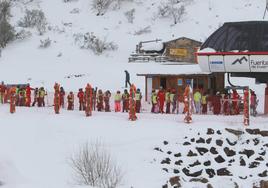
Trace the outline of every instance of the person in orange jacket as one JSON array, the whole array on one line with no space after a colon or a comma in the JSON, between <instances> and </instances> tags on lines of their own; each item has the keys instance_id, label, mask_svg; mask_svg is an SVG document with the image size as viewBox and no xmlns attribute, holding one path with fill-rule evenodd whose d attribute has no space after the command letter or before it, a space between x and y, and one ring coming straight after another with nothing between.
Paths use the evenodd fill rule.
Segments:
<instances>
[{"instance_id":1,"label":"person in orange jacket","mask_svg":"<svg viewBox=\"0 0 268 188\"><path fill-rule=\"evenodd\" d=\"M15 113L16 103L16 88L14 87L10 89L10 113Z\"/></svg>"},{"instance_id":2,"label":"person in orange jacket","mask_svg":"<svg viewBox=\"0 0 268 188\"><path fill-rule=\"evenodd\" d=\"M31 105L31 90L34 90L34 88L31 88L29 83L28 85L27 83L26 89L25 87L26 97L25 106L30 107Z\"/></svg>"},{"instance_id":3,"label":"person in orange jacket","mask_svg":"<svg viewBox=\"0 0 268 188\"><path fill-rule=\"evenodd\" d=\"M74 110L74 95L72 91L68 94L67 98L68 104L67 110Z\"/></svg>"},{"instance_id":4,"label":"person in orange jacket","mask_svg":"<svg viewBox=\"0 0 268 188\"><path fill-rule=\"evenodd\" d=\"M84 89L80 88L78 93L77 96L79 100L79 111L84 111L85 109L84 94L83 90Z\"/></svg>"},{"instance_id":5,"label":"person in orange jacket","mask_svg":"<svg viewBox=\"0 0 268 188\"><path fill-rule=\"evenodd\" d=\"M159 107L159 111L160 113L164 113L164 107L165 97L165 93L162 87L160 87L160 89L157 95L158 99Z\"/></svg>"},{"instance_id":6,"label":"person in orange jacket","mask_svg":"<svg viewBox=\"0 0 268 188\"><path fill-rule=\"evenodd\" d=\"M57 83L55 83L54 88L55 91L54 96L54 110L56 114L59 114L60 108L60 85Z\"/></svg>"}]
</instances>

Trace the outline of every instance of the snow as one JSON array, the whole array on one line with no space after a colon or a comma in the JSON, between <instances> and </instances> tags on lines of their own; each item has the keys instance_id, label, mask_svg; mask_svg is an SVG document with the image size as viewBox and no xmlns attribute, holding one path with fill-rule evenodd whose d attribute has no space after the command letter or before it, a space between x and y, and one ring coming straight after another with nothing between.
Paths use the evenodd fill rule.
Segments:
<instances>
[{"instance_id":1,"label":"snow","mask_svg":"<svg viewBox=\"0 0 268 188\"><path fill-rule=\"evenodd\" d=\"M2 52L0 60L0 80L8 84L23 83L30 83L32 87L39 87L44 86L48 91L52 91L55 82L59 82L67 91L76 91L89 83L101 89L115 91L123 87L125 77L124 70L129 70L131 77L131 81L144 91L144 78L135 75L148 73L155 74L163 73L176 74L193 74L201 72L198 65L177 65L167 66L149 63L138 64L132 63L127 63L129 55L135 51L136 46L139 42L158 38L165 42L181 37L186 37L201 41L205 41L209 35L225 22L236 21L261 20L265 5L265 1L246 0L209 0L195 1L186 7L187 14L181 22L174 26L169 18L158 19L157 8L161 2L157 0L138 0L123 2L119 9L110 10L103 16L98 16L92 11L88 0L79 0L68 3L52 0L38 0L24 4L17 1L12 8L12 22L14 26L23 16L26 8L31 9L37 8L44 11L51 29L41 37L35 29L30 29L33 35L27 39L10 43ZM183 115L165 115L148 113L149 107L144 104L146 111L138 116L138 121L134 122L128 121L128 115L121 113L100 113L94 112L92 117L86 118L83 113L76 110L72 112L64 110L58 115L54 115L52 107L40 108L17 108L16 114L9 114L9 105L0 105L0 181L4 182L3 188L53 188L84 187L75 184L71 168L68 163L69 158L83 143L90 141L101 140L110 151L125 172L122 188L146 188L161 187L171 175L163 171L159 161L165 156L154 151L155 147L160 146L167 139L171 145L162 148L174 150L178 148L185 154L186 150L181 146L185 136L191 137L199 132L203 134L208 128L223 130L227 128L240 129L244 130L242 116L233 116L193 115L193 124L187 125L183 123ZM99 56L90 51L81 49L74 43L73 34L93 32L99 37L116 43L119 47L118 51L105 53ZM232 78L233 84L248 85L255 90L260 100L258 111L263 112L264 85L256 85L253 79ZM246 174L252 172L255 176L242 181L236 176L232 178L242 187L251 187L252 183L259 180L256 176L256 170L243 169L234 164L232 169L236 174ZM251 117L251 128L267 129L268 120L265 116ZM215 177L209 180L217 187L232 187L230 178ZM134 24L128 23L123 13L133 8L136 9ZM49 37L52 41L51 47L44 49L38 48L40 41ZM135 31L149 26L152 32L135 36ZM199 184L184 182L183 187L203 187ZM233 136L227 134L220 137L234 140ZM78 9L80 13L76 14L69 13L74 9ZM268 167L261 166L258 173ZM249 145L257 151L261 148ZM185 157L187 163L193 162ZM267 138L261 140L267 143ZM244 146L239 145L237 150ZM213 168L219 166L213 164Z\"/></svg>"},{"instance_id":2,"label":"snow","mask_svg":"<svg viewBox=\"0 0 268 188\"><path fill-rule=\"evenodd\" d=\"M149 43L143 43L142 46L141 50L149 51L156 50L154 51L159 51L163 49L164 46L162 42L151 42Z\"/></svg>"}]
</instances>

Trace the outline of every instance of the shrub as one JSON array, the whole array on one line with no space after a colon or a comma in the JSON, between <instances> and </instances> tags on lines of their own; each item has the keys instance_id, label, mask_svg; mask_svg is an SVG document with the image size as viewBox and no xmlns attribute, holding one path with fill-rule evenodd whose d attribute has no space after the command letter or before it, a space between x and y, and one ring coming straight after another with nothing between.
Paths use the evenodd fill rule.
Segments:
<instances>
[{"instance_id":1,"label":"shrub","mask_svg":"<svg viewBox=\"0 0 268 188\"><path fill-rule=\"evenodd\" d=\"M47 48L51 45L51 41L48 37L47 39L41 40L40 39L40 43L39 47L42 48Z\"/></svg>"},{"instance_id":2,"label":"shrub","mask_svg":"<svg viewBox=\"0 0 268 188\"><path fill-rule=\"evenodd\" d=\"M133 23L134 17L135 19L134 13L135 15L135 9L134 8L124 13L129 23Z\"/></svg>"}]
</instances>

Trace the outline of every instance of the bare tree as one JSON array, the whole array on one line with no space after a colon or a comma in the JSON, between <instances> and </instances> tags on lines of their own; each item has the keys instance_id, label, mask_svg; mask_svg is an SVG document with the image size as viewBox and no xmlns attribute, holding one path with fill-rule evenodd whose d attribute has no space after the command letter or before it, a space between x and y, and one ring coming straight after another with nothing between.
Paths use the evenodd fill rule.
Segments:
<instances>
[{"instance_id":1,"label":"bare tree","mask_svg":"<svg viewBox=\"0 0 268 188\"><path fill-rule=\"evenodd\" d=\"M114 1L112 0L93 0L92 5L92 9L97 11L97 16L101 16L105 14L105 13L109 8L111 4Z\"/></svg>"},{"instance_id":2,"label":"bare tree","mask_svg":"<svg viewBox=\"0 0 268 188\"><path fill-rule=\"evenodd\" d=\"M87 143L80 148L79 152L74 155L70 160L70 164L74 171L76 177L75 178L77 182L82 185L86 185L95 186L102 188L115 188L121 183L122 179L122 172L121 170L112 159L108 151L104 149L102 145L98 142L89 144Z\"/></svg>"},{"instance_id":3,"label":"bare tree","mask_svg":"<svg viewBox=\"0 0 268 188\"><path fill-rule=\"evenodd\" d=\"M133 23L133 21L135 17L134 13L135 15L135 9L134 8L130 10L124 13L124 14L126 17L129 23Z\"/></svg>"}]
</instances>

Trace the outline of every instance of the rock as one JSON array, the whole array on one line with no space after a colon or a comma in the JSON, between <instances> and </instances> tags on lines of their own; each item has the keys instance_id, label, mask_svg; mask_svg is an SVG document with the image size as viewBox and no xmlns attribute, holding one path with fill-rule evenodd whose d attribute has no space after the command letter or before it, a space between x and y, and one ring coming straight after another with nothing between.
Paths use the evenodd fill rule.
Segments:
<instances>
[{"instance_id":1,"label":"rock","mask_svg":"<svg viewBox=\"0 0 268 188\"><path fill-rule=\"evenodd\" d=\"M210 150L211 153L215 155L218 154L218 153L215 147L211 147Z\"/></svg>"},{"instance_id":2,"label":"rock","mask_svg":"<svg viewBox=\"0 0 268 188\"><path fill-rule=\"evenodd\" d=\"M257 161L264 161L263 157L260 156L255 159Z\"/></svg>"},{"instance_id":3,"label":"rock","mask_svg":"<svg viewBox=\"0 0 268 188\"><path fill-rule=\"evenodd\" d=\"M215 159L215 160L217 163L221 163L225 162L225 159L220 155L218 155Z\"/></svg>"},{"instance_id":4,"label":"rock","mask_svg":"<svg viewBox=\"0 0 268 188\"><path fill-rule=\"evenodd\" d=\"M167 154L169 154L169 155L173 153L170 151L168 151Z\"/></svg>"},{"instance_id":5,"label":"rock","mask_svg":"<svg viewBox=\"0 0 268 188\"><path fill-rule=\"evenodd\" d=\"M187 155L189 157L197 156L197 153L195 153L190 150Z\"/></svg>"},{"instance_id":6,"label":"rock","mask_svg":"<svg viewBox=\"0 0 268 188\"><path fill-rule=\"evenodd\" d=\"M161 148L157 147L153 149L157 151L163 152L163 150Z\"/></svg>"},{"instance_id":7,"label":"rock","mask_svg":"<svg viewBox=\"0 0 268 188\"><path fill-rule=\"evenodd\" d=\"M181 157L181 153L176 153L178 154L174 154L175 157Z\"/></svg>"},{"instance_id":8,"label":"rock","mask_svg":"<svg viewBox=\"0 0 268 188\"><path fill-rule=\"evenodd\" d=\"M168 174L168 169L166 168L162 168L162 170L166 171Z\"/></svg>"},{"instance_id":9,"label":"rock","mask_svg":"<svg viewBox=\"0 0 268 188\"><path fill-rule=\"evenodd\" d=\"M197 177L201 175L203 170L198 171L193 173L190 173L189 169L185 168L182 169L182 170L186 176L195 177Z\"/></svg>"},{"instance_id":10,"label":"rock","mask_svg":"<svg viewBox=\"0 0 268 188\"><path fill-rule=\"evenodd\" d=\"M268 163L266 163L267 168L268 167Z\"/></svg>"},{"instance_id":11,"label":"rock","mask_svg":"<svg viewBox=\"0 0 268 188\"><path fill-rule=\"evenodd\" d=\"M246 133L247 131L250 135L251 134L255 135L260 134L260 129L246 129Z\"/></svg>"},{"instance_id":12,"label":"rock","mask_svg":"<svg viewBox=\"0 0 268 188\"><path fill-rule=\"evenodd\" d=\"M170 161L172 161L168 158L167 158L163 160L162 159L161 164L170 164Z\"/></svg>"},{"instance_id":13,"label":"rock","mask_svg":"<svg viewBox=\"0 0 268 188\"><path fill-rule=\"evenodd\" d=\"M222 134L220 130L217 130L217 134L220 135Z\"/></svg>"},{"instance_id":14,"label":"rock","mask_svg":"<svg viewBox=\"0 0 268 188\"><path fill-rule=\"evenodd\" d=\"M226 169L228 168L222 168L217 170L217 175L220 176L232 176L232 175L229 170Z\"/></svg>"},{"instance_id":15,"label":"rock","mask_svg":"<svg viewBox=\"0 0 268 188\"><path fill-rule=\"evenodd\" d=\"M176 174L178 174L180 171L176 169L175 169L172 171Z\"/></svg>"},{"instance_id":16,"label":"rock","mask_svg":"<svg viewBox=\"0 0 268 188\"><path fill-rule=\"evenodd\" d=\"M205 167L206 166L210 166L211 165L211 161L207 161L203 163Z\"/></svg>"},{"instance_id":17,"label":"rock","mask_svg":"<svg viewBox=\"0 0 268 188\"><path fill-rule=\"evenodd\" d=\"M261 180L260 184L260 188L268 188L268 181L262 180Z\"/></svg>"},{"instance_id":18,"label":"rock","mask_svg":"<svg viewBox=\"0 0 268 188\"><path fill-rule=\"evenodd\" d=\"M168 141L164 141L164 143L163 141L164 145L168 145Z\"/></svg>"},{"instance_id":19,"label":"rock","mask_svg":"<svg viewBox=\"0 0 268 188\"><path fill-rule=\"evenodd\" d=\"M200 134L200 132L198 132L198 137Z\"/></svg>"},{"instance_id":20,"label":"rock","mask_svg":"<svg viewBox=\"0 0 268 188\"><path fill-rule=\"evenodd\" d=\"M205 139L201 137L197 140L196 139L196 143L205 143Z\"/></svg>"},{"instance_id":21,"label":"rock","mask_svg":"<svg viewBox=\"0 0 268 188\"><path fill-rule=\"evenodd\" d=\"M248 140L247 138L246 143L249 144L250 142L249 138Z\"/></svg>"},{"instance_id":22,"label":"rock","mask_svg":"<svg viewBox=\"0 0 268 188\"><path fill-rule=\"evenodd\" d=\"M255 146L259 144L260 140L257 138L253 139L253 141Z\"/></svg>"},{"instance_id":23,"label":"rock","mask_svg":"<svg viewBox=\"0 0 268 188\"><path fill-rule=\"evenodd\" d=\"M196 147L196 149L200 155L202 155L208 152L208 149L203 147Z\"/></svg>"},{"instance_id":24,"label":"rock","mask_svg":"<svg viewBox=\"0 0 268 188\"><path fill-rule=\"evenodd\" d=\"M175 161L175 165L180 165L184 162L181 160L177 160L179 161Z\"/></svg>"},{"instance_id":25,"label":"rock","mask_svg":"<svg viewBox=\"0 0 268 188\"><path fill-rule=\"evenodd\" d=\"M259 177L267 177L268 175L267 174L267 170L263 171L263 172L258 174Z\"/></svg>"},{"instance_id":26,"label":"rock","mask_svg":"<svg viewBox=\"0 0 268 188\"><path fill-rule=\"evenodd\" d=\"M268 147L268 143L263 145L264 147Z\"/></svg>"},{"instance_id":27,"label":"rock","mask_svg":"<svg viewBox=\"0 0 268 188\"><path fill-rule=\"evenodd\" d=\"M184 139L187 139L189 137L185 136Z\"/></svg>"},{"instance_id":28,"label":"rock","mask_svg":"<svg viewBox=\"0 0 268 188\"><path fill-rule=\"evenodd\" d=\"M254 150L250 150L244 149L244 150L239 152L239 154L243 154L247 155L248 159L249 158L253 155L254 155L255 151L254 153Z\"/></svg>"},{"instance_id":29,"label":"rock","mask_svg":"<svg viewBox=\"0 0 268 188\"><path fill-rule=\"evenodd\" d=\"M216 139L216 143L218 146L222 146L223 142L223 141L218 139L217 141Z\"/></svg>"},{"instance_id":30,"label":"rock","mask_svg":"<svg viewBox=\"0 0 268 188\"><path fill-rule=\"evenodd\" d=\"M237 144L237 141L231 142L227 137L226 139L227 143L231 146L233 146Z\"/></svg>"},{"instance_id":31,"label":"rock","mask_svg":"<svg viewBox=\"0 0 268 188\"><path fill-rule=\"evenodd\" d=\"M212 140L212 138L208 138L206 141L207 144L210 144Z\"/></svg>"},{"instance_id":32,"label":"rock","mask_svg":"<svg viewBox=\"0 0 268 188\"><path fill-rule=\"evenodd\" d=\"M189 141L194 142L195 142L195 138L193 138Z\"/></svg>"},{"instance_id":33,"label":"rock","mask_svg":"<svg viewBox=\"0 0 268 188\"><path fill-rule=\"evenodd\" d=\"M225 154L229 157L236 155L236 152L235 151L230 149L227 147L225 147L224 150Z\"/></svg>"},{"instance_id":34,"label":"rock","mask_svg":"<svg viewBox=\"0 0 268 188\"><path fill-rule=\"evenodd\" d=\"M207 188L212 188L214 187L210 184L207 184Z\"/></svg>"},{"instance_id":35,"label":"rock","mask_svg":"<svg viewBox=\"0 0 268 188\"><path fill-rule=\"evenodd\" d=\"M201 164L198 160L196 161L192 164L189 164L190 167L193 167Z\"/></svg>"},{"instance_id":36,"label":"rock","mask_svg":"<svg viewBox=\"0 0 268 188\"><path fill-rule=\"evenodd\" d=\"M207 131L207 135L211 135L214 134L214 130L210 128L208 128Z\"/></svg>"},{"instance_id":37,"label":"rock","mask_svg":"<svg viewBox=\"0 0 268 188\"><path fill-rule=\"evenodd\" d=\"M255 162L251 162L249 165L249 168L257 168L255 167L259 166L260 162L253 161Z\"/></svg>"},{"instance_id":38,"label":"rock","mask_svg":"<svg viewBox=\"0 0 268 188\"><path fill-rule=\"evenodd\" d=\"M238 177L241 179L247 179L247 176L244 177L240 176Z\"/></svg>"},{"instance_id":39,"label":"rock","mask_svg":"<svg viewBox=\"0 0 268 188\"><path fill-rule=\"evenodd\" d=\"M190 182L200 182L206 184L204 183L208 183L208 180L205 178L193 178L188 181Z\"/></svg>"},{"instance_id":40,"label":"rock","mask_svg":"<svg viewBox=\"0 0 268 188\"><path fill-rule=\"evenodd\" d=\"M235 162L235 159L232 159L228 162L231 163Z\"/></svg>"},{"instance_id":41,"label":"rock","mask_svg":"<svg viewBox=\"0 0 268 188\"><path fill-rule=\"evenodd\" d=\"M229 129L230 128L225 128L226 131L233 134L237 136L242 136L240 135L244 134L244 132L239 130Z\"/></svg>"},{"instance_id":42,"label":"rock","mask_svg":"<svg viewBox=\"0 0 268 188\"><path fill-rule=\"evenodd\" d=\"M260 135L264 137L268 137L268 131L262 131L261 130Z\"/></svg>"},{"instance_id":43,"label":"rock","mask_svg":"<svg viewBox=\"0 0 268 188\"><path fill-rule=\"evenodd\" d=\"M183 144L184 146L189 145L191 145L191 143L189 142L184 142Z\"/></svg>"},{"instance_id":44,"label":"rock","mask_svg":"<svg viewBox=\"0 0 268 188\"><path fill-rule=\"evenodd\" d=\"M265 156L266 152L265 149L263 152L259 153L259 155Z\"/></svg>"},{"instance_id":45,"label":"rock","mask_svg":"<svg viewBox=\"0 0 268 188\"><path fill-rule=\"evenodd\" d=\"M168 188L168 185L166 184L161 187L163 188Z\"/></svg>"},{"instance_id":46,"label":"rock","mask_svg":"<svg viewBox=\"0 0 268 188\"><path fill-rule=\"evenodd\" d=\"M240 158L240 166L246 166L246 163L242 156Z\"/></svg>"},{"instance_id":47,"label":"rock","mask_svg":"<svg viewBox=\"0 0 268 188\"><path fill-rule=\"evenodd\" d=\"M173 186L181 187L180 181L180 177L178 176L173 176L175 177L171 177L169 180L169 181L172 187Z\"/></svg>"},{"instance_id":48,"label":"rock","mask_svg":"<svg viewBox=\"0 0 268 188\"><path fill-rule=\"evenodd\" d=\"M206 169L206 172L209 176L209 178L213 178L216 174L214 170L215 169Z\"/></svg>"}]
</instances>

